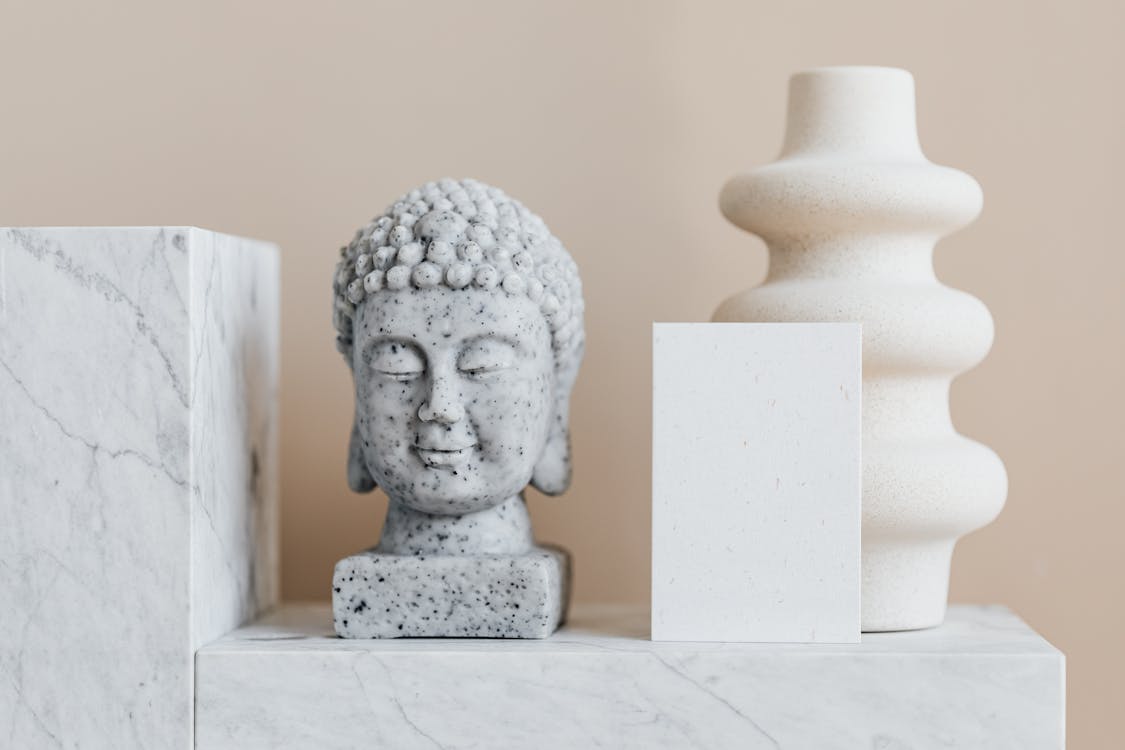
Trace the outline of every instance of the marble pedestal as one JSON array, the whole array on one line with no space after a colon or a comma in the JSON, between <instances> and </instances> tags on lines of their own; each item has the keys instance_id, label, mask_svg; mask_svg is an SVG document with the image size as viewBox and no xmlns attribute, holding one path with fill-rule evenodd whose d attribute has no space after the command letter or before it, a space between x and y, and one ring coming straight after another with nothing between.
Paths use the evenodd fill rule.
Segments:
<instances>
[{"instance_id":1,"label":"marble pedestal","mask_svg":"<svg viewBox=\"0 0 1125 750\"><path fill-rule=\"evenodd\" d=\"M523 555L449 556L415 556L380 554L371 550L338 561L333 578L333 613L336 633L345 638L454 637L542 639L552 634L565 619L569 590L569 555L559 547L540 546Z\"/></svg>"},{"instance_id":2,"label":"marble pedestal","mask_svg":"<svg viewBox=\"0 0 1125 750\"><path fill-rule=\"evenodd\" d=\"M278 252L274 245L184 227L0 229L0 539L0 746L7 748L192 748L194 651L276 602L276 411L278 315Z\"/></svg>"},{"instance_id":3,"label":"marble pedestal","mask_svg":"<svg viewBox=\"0 0 1125 750\"><path fill-rule=\"evenodd\" d=\"M890 749L955 747L1024 750L1056 750L1063 747L1064 656L1003 608L952 607L944 625L927 631L863 635L862 644L814 645L659 642L648 641L648 611L624 608L576 608L568 625L546 640L356 640L335 638L327 605L291 605L202 649L196 656L198 750L301 748L469 749L683 748Z\"/></svg>"}]
</instances>

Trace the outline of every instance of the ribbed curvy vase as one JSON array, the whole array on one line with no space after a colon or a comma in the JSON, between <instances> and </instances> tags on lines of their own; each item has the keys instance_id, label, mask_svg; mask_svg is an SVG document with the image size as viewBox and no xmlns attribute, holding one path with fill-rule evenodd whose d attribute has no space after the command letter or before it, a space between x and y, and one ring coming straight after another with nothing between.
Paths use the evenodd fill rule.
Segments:
<instances>
[{"instance_id":1,"label":"ribbed curvy vase","mask_svg":"<svg viewBox=\"0 0 1125 750\"><path fill-rule=\"evenodd\" d=\"M929 163L921 151L916 131L913 79L907 71L886 68L844 67L817 69L794 75L790 82L787 131L779 160L730 180L720 195L721 210L732 223L763 238L769 249L769 272L764 284L723 301L713 317L718 321L860 321L863 325L862 630L869 631L908 630L940 625L944 617L952 551L959 537L990 522L1001 511L1008 487L1002 461L988 448L956 433L948 409L950 380L981 362L991 346L994 325L983 303L936 280L931 257L936 240L970 223L981 210L982 196L978 182L963 172Z\"/></svg>"}]
</instances>

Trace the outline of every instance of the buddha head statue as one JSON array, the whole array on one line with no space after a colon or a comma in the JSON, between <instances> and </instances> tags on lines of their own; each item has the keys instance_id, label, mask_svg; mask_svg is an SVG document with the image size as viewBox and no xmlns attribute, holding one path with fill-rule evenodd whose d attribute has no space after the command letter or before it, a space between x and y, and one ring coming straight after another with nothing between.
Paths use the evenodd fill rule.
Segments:
<instances>
[{"instance_id":1,"label":"buddha head statue","mask_svg":"<svg viewBox=\"0 0 1125 750\"><path fill-rule=\"evenodd\" d=\"M546 494L560 494L570 483L568 402L584 349L583 302L577 266L540 218L499 190L477 181L444 179L410 191L364 227L342 251L334 282L334 320L338 347L352 371L355 389L355 414L350 440L347 477L352 490L367 493L379 485L391 501L380 547L389 552L424 554L516 550L531 542L521 493L529 483Z\"/></svg>"}]
</instances>

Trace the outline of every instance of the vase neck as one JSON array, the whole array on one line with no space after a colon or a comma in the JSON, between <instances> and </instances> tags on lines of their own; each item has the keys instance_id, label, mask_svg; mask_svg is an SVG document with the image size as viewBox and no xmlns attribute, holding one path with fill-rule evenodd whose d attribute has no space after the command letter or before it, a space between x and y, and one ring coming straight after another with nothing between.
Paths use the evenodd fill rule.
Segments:
<instances>
[{"instance_id":1,"label":"vase neck","mask_svg":"<svg viewBox=\"0 0 1125 750\"><path fill-rule=\"evenodd\" d=\"M901 69L874 67L829 67L800 72L790 79L787 126L781 159L808 156L871 160L923 159L916 129L914 83L910 73Z\"/></svg>"}]
</instances>

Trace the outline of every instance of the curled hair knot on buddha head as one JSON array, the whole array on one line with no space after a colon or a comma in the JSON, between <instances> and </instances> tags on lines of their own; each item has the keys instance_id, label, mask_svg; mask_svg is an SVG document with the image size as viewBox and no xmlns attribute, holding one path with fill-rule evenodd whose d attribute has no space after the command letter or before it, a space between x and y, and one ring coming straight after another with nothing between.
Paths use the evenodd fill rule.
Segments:
<instances>
[{"instance_id":1,"label":"curled hair knot on buddha head","mask_svg":"<svg viewBox=\"0 0 1125 750\"><path fill-rule=\"evenodd\" d=\"M477 288L509 295L524 295L537 304L549 326L559 371L576 370L584 346L583 297L577 266L559 240L551 234L542 219L498 189L472 179L458 180L442 179L410 191L360 230L349 244L341 248L334 283L334 321L338 348L351 363L354 323L358 306L369 296L384 291L443 286L450 289Z\"/></svg>"}]
</instances>

